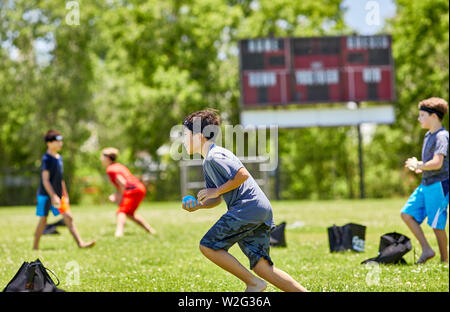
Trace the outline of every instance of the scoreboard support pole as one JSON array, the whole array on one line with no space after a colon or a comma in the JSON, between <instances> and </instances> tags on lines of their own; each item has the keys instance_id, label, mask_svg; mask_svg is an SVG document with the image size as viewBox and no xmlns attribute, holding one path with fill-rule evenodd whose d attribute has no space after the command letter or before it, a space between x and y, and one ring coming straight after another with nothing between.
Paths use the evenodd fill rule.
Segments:
<instances>
[{"instance_id":1,"label":"scoreboard support pole","mask_svg":"<svg viewBox=\"0 0 450 312\"><path fill-rule=\"evenodd\" d=\"M281 158L279 154L278 157L278 162L277 167L275 173L275 198L276 200L280 200L281 199L280 194L280 188L281 180L280 174L281 168Z\"/></svg>"},{"instance_id":2,"label":"scoreboard support pole","mask_svg":"<svg viewBox=\"0 0 450 312\"><path fill-rule=\"evenodd\" d=\"M361 127L361 123L358 123L357 127L358 139L358 146L359 166L360 194L360 198L363 199L365 198L365 190L364 175L364 171L363 150L363 144ZM360 106L360 102L356 102L358 109Z\"/></svg>"}]
</instances>

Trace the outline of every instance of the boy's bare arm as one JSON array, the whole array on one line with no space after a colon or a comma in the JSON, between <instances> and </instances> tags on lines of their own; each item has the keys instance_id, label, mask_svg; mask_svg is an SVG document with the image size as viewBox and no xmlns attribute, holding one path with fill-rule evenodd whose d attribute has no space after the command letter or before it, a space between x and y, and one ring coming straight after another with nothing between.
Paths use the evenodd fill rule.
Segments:
<instances>
[{"instance_id":1,"label":"boy's bare arm","mask_svg":"<svg viewBox=\"0 0 450 312\"><path fill-rule=\"evenodd\" d=\"M425 163L421 162L423 161L418 161L415 157L411 158L408 159L405 163L405 167L410 167L415 169L416 173L420 173L423 171L427 171L438 170L442 167L444 159L444 155L440 154L436 154L431 160Z\"/></svg>"},{"instance_id":2,"label":"boy's bare arm","mask_svg":"<svg viewBox=\"0 0 450 312\"><path fill-rule=\"evenodd\" d=\"M230 180L218 188L218 192L219 196L232 190L237 188L238 187L247 180L250 175L248 171L243 167L238 170L238 171L232 180Z\"/></svg>"},{"instance_id":3,"label":"boy's bare arm","mask_svg":"<svg viewBox=\"0 0 450 312\"><path fill-rule=\"evenodd\" d=\"M67 189L66 184L64 180L62 180L62 193L64 197L65 195L66 200L69 200L68 192Z\"/></svg>"},{"instance_id":4,"label":"boy's bare arm","mask_svg":"<svg viewBox=\"0 0 450 312\"><path fill-rule=\"evenodd\" d=\"M221 203L222 199L222 196L218 196L220 197L212 198L211 198L203 202L198 204L198 209L204 209L213 208L217 206Z\"/></svg>"},{"instance_id":5,"label":"boy's bare arm","mask_svg":"<svg viewBox=\"0 0 450 312\"><path fill-rule=\"evenodd\" d=\"M123 195L125 191L126 185L126 180L122 175L118 174L115 181L117 183L118 187L118 193L114 194L113 193L110 197L110 200L117 203L120 203L122 199Z\"/></svg>"},{"instance_id":6,"label":"boy's bare arm","mask_svg":"<svg viewBox=\"0 0 450 312\"><path fill-rule=\"evenodd\" d=\"M122 175L118 174L116 178L116 183L118 184L119 188L119 193L122 194L124 193L126 185L126 180Z\"/></svg>"},{"instance_id":7,"label":"boy's bare arm","mask_svg":"<svg viewBox=\"0 0 450 312\"><path fill-rule=\"evenodd\" d=\"M421 162L418 163L417 168L418 169L426 171L437 170L441 169L443 165L444 157L445 156L441 154L437 154L435 155L434 155L433 159L425 163Z\"/></svg>"},{"instance_id":8,"label":"boy's bare arm","mask_svg":"<svg viewBox=\"0 0 450 312\"><path fill-rule=\"evenodd\" d=\"M197 197L200 203L202 204L208 200L214 198L220 197L221 195L226 193L238 187L247 180L250 175L248 171L243 167L238 170L234 178L228 181L222 185L218 188L212 188L204 189L199 192Z\"/></svg>"}]
</instances>

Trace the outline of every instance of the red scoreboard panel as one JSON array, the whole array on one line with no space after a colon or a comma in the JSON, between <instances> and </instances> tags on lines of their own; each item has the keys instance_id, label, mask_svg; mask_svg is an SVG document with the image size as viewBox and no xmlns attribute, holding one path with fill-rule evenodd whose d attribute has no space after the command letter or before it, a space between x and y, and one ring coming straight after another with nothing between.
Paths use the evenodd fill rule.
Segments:
<instances>
[{"instance_id":1,"label":"red scoreboard panel","mask_svg":"<svg viewBox=\"0 0 450 312\"><path fill-rule=\"evenodd\" d=\"M243 107L252 107L268 105L280 105L296 103L367 101L395 101L393 66L391 51L391 37L387 35L378 36L352 36L297 38L272 38L243 40L239 41L240 57L241 99Z\"/></svg>"}]
</instances>

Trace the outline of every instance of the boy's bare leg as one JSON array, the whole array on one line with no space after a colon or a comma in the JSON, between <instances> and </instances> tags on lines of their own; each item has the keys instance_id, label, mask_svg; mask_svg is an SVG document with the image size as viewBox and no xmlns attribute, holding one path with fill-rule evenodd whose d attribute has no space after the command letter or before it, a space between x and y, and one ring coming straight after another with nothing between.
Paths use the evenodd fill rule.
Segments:
<instances>
[{"instance_id":1,"label":"boy's bare leg","mask_svg":"<svg viewBox=\"0 0 450 312\"><path fill-rule=\"evenodd\" d=\"M142 216L135 214L133 215L127 215L127 217L128 217L142 227L148 232L152 234L156 234L156 230L153 229L145 220Z\"/></svg>"},{"instance_id":2,"label":"boy's bare leg","mask_svg":"<svg viewBox=\"0 0 450 312\"><path fill-rule=\"evenodd\" d=\"M45 217L40 217L35 233L34 240L33 249L36 250L39 248L39 242L42 235L45 229L47 222L47 217L43 216Z\"/></svg>"},{"instance_id":3,"label":"boy's bare leg","mask_svg":"<svg viewBox=\"0 0 450 312\"><path fill-rule=\"evenodd\" d=\"M117 224L116 228L115 237L122 237L124 234L124 228L126 220L126 214L122 212L119 212L117 215Z\"/></svg>"},{"instance_id":4,"label":"boy's bare leg","mask_svg":"<svg viewBox=\"0 0 450 312\"><path fill-rule=\"evenodd\" d=\"M74 223L72 215L70 211L67 211L62 214L64 221L70 232L74 238L78 246L78 247L83 248L91 247L95 245L96 241L95 240L88 243L86 243L82 240Z\"/></svg>"},{"instance_id":5,"label":"boy's bare leg","mask_svg":"<svg viewBox=\"0 0 450 312\"><path fill-rule=\"evenodd\" d=\"M253 269L257 275L269 282L283 291L288 292L308 292L305 288L297 282L289 275L283 271L269 264L268 260L261 258L257 263Z\"/></svg>"},{"instance_id":6,"label":"boy's bare leg","mask_svg":"<svg viewBox=\"0 0 450 312\"><path fill-rule=\"evenodd\" d=\"M226 251L221 249L217 250L212 249L202 245L200 245L200 249L203 254L210 260L217 265L235 276L244 282L247 286L246 291L251 292L256 292L263 291L266 287L266 283L262 280L255 276L249 271L234 257Z\"/></svg>"},{"instance_id":7,"label":"boy's bare leg","mask_svg":"<svg viewBox=\"0 0 450 312\"><path fill-rule=\"evenodd\" d=\"M441 258L441 262L447 262L448 264L448 260L447 241L447 235L445 231L446 230L433 229L436 236L440 252Z\"/></svg>"},{"instance_id":8,"label":"boy's bare leg","mask_svg":"<svg viewBox=\"0 0 450 312\"><path fill-rule=\"evenodd\" d=\"M422 229L418 223L412 216L405 213L401 213L401 216L403 220L420 243L422 249L422 253L417 263L418 264L424 263L435 256L435 252L433 251L425 237L425 236Z\"/></svg>"}]
</instances>

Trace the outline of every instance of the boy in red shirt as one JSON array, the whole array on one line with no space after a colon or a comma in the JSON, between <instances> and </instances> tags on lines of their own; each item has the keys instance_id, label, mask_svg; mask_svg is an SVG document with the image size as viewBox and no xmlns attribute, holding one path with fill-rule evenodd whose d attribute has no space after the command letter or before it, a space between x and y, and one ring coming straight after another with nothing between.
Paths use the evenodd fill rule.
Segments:
<instances>
[{"instance_id":1,"label":"boy in red shirt","mask_svg":"<svg viewBox=\"0 0 450 312\"><path fill-rule=\"evenodd\" d=\"M150 225L146 223L142 216L136 214L135 212L145 196L146 192L146 188L136 177L132 175L128 168L121 164L116 162L119 152L116 148L104 148L101 153L101 161L103 166L106 167L106 171L111 181L119 192L109 196L109 200L118 204L119 204L117 212L117 225L115 235L117 237L123 236L125 222L127 217L134 221L148 232L154 235L156 232Z\"/></svg>"}]
</instances>

